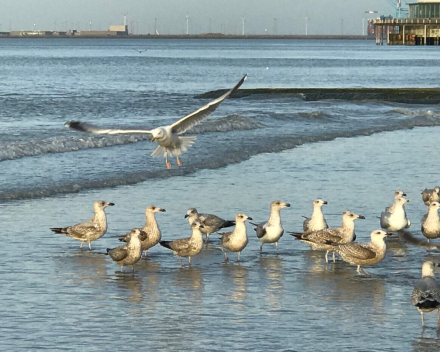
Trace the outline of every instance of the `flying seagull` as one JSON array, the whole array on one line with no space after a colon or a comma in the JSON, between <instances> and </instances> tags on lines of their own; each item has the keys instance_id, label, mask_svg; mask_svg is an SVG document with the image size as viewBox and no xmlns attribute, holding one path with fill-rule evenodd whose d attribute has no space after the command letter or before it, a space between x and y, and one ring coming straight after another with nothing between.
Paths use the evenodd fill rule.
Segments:
<instances>
[{"instance_id":1,"label":"flying seagull","mask_svg":"<svg viewBox=\"0 0 440 352\"><path fill-rule=\"evenodd\" d=\"M169 154L176 157L178 166L183 166L178 156L186 151L196 141L196 136L179 136L189 129L200 122L214 112L221 103L241 86L248 76L244 75L242 79L230 90L218 98L214 100L195 111L183 117L171 125L159 127L151 130L137 129L112 129L104 128L78 121L70 121L65 123L65 126L80 131L98 134L144 133L153 135L151 141L157 140L158 146L150 156L157 157L165 157L167 168L170 169L171 165L167 158Z\"/></svg>"}]
</instances>

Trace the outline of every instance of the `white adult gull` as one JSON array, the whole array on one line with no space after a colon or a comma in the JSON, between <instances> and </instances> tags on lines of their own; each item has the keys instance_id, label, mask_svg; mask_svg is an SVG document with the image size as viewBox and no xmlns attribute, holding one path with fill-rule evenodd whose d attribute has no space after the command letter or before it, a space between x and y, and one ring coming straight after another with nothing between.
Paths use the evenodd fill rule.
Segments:
<instances>
[{"instance_id":1,"label":"white adult gull","mask_svg":"<svg viewBox=\"0 0 440 352\"><path fill-rule=\"evenodd\" d=\"M303 228L304 232L310 232L323 230L328 228L328 225L324 217L322 210L322 206L328 204L328 202L321 199L316 199L313 203L313 210L311 218L306 218L303 223Z\"/></svg>"},{"instance_id":2,"label":"white adult gull","mask_svg":"<svg viewBox=\"0 0 440 352\"><path fill-rule=\"evenodd\" d=\"M404 206L409 200L404 198L400 198L394 201L394 209L392 213L386 211L381 213L380 224L382 228L389 232L396 232L404 229L405 228L409 228L411 223L407 218Z\"/></svg>"},{"instance_id":3,"label":"white adult gull","mask_svg":"<svg viewBox=\"0 0 440 352\"><path fill-rule=\"evenodd\" d=\"M237 90L243 84L247 77L245 74L243 77L234 87L218 98L212 101L195 111L183 117L171 125L158 127L151 130L141 129L115 129L105 128L90 124L78 121L70 121L65 123L65 126L80 131L97 134L128 134L133 133L152 134L151 142L157 140L158 146L150 156L157 157L165 157L167 168L171 168L168 158L169 154L175 156L177 161L178 166L182 166L179 156L189 148L196 140L197 136L180 136L185 132L213 113L222 102Z\"/></svg>"},{"instance_id":4,"label":"white adult gull","mask_svg":"<svg viewBox=\"0 0 440 352\"><path fill-rule=\"evenodd\" d=\"M390 206L385 208L385 211L391 213L393 213L396 206L396 201L401 198L402 198L407 195L401 190L396 190L394 196L394 203Z\"/></svg>"},{"instance_id":5,"label":"white adult gull","mask_svg":"<svg viewBox=\"0 0 440 352\"><path fill-rule=\"evenodd\" d=\"M260 249L260 253L262 253L263 244L268 243L275 243L277 252L278 250L278 243L279 239L283 236L284 230L281 223L280 210L286 207L290 207L290 204L277 200L270 203L270 216L268 221L259 223L251 223L252 225L257 226L255 229L258 238L261 244Z\"/></svg>"}]
</instances>

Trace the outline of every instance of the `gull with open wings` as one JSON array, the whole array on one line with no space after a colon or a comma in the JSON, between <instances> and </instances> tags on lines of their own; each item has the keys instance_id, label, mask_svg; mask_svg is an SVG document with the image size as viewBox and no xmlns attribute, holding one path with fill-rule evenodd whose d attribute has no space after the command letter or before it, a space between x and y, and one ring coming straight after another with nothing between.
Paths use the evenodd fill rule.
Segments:
<instances>
[{"instance_id":1,"label":"gull with open wings","mask_svg":"<svg viewBox=\"0 0 440 352\"><path fill-rule=\"evenodd\" d=\"M98 134L105 134L140 133L153 135L151 141L157 140L158 146L150 156L157 157L165 157L167 168L170 169L171 165L167 158L169 154L175 156L179 166L182 165L179 155L186 151L196 141L196 136L180 136L185 132L192 127L200 122L214 112L221 103L241 86L248 76L244 75L242 79L230 90L218 98L180 119L171 125L159 127L151 130L137 129L111 129L99 127L94 125L78 121L70 121L65 123L66 126L76 130Z\"/></svg>"}]
</instances>

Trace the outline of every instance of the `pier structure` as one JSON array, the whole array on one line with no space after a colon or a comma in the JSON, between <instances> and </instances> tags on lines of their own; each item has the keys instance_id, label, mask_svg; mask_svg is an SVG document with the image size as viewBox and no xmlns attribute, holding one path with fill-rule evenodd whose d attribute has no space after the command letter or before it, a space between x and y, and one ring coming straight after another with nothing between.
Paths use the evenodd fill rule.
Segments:
<instances>
[{"instance_id":1,"label":"pier structure","mask_svg":"<svg viewBox=\"0 0 440 352\"><path fill-rule=\"evenodd\" d=\"M384 41L389 45L440 45L440 1L426 0L420 0L416 3L409 4L409 13L408 18L389 18L383 17L373 20L376 30L376 45L383 45Z\"/></svg>"}]
</instances>

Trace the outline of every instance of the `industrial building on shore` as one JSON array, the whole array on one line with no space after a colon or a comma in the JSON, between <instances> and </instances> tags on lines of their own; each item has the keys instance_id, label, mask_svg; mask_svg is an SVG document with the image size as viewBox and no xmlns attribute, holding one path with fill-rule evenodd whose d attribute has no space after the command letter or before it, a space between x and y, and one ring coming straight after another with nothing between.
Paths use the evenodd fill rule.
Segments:
<instances>
[{"instance_id":1,"label":"industrial building on shore","mask_svg":"<svg viewBox=\"0 0 440 352\"><path fill-rule=\"evenodd\" d=\"M436 0L418 0L418 2L409 4L409 12L407 18L384 18L374 19L373 22L376 28L376 44L382 45L386 39L387 45L440 45L440 1Z\"/></svg>"}]
</instances>

